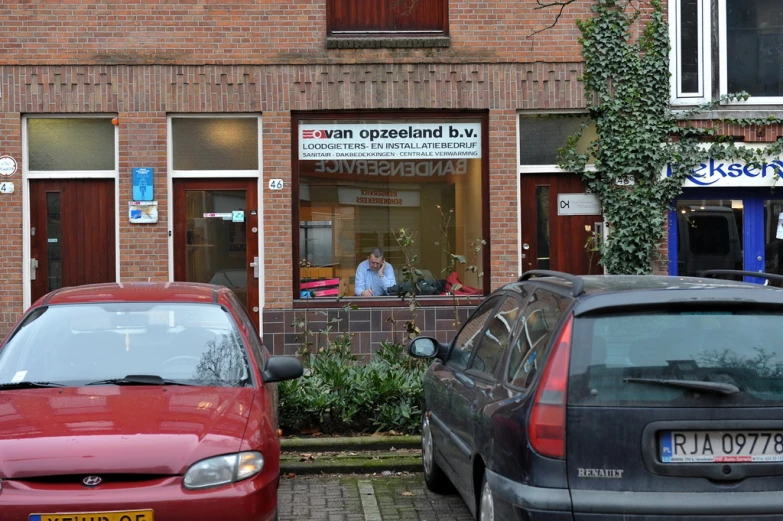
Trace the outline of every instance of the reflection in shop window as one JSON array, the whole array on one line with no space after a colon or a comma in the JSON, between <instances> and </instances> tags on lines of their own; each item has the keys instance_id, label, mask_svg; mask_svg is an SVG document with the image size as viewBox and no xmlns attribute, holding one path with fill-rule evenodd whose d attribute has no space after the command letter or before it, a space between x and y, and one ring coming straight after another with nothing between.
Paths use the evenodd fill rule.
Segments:
<instances>
[{"instance_id":1,"label":"reflection in shop window","mask_svg":"<svg viewBox=\"0 0 783 521\"><path fill-rule=\"evenodd\" d=\"M387 121L301 121L297 130L298 138L300 297L318 297L353 296L357 266L377 247L384 251L384 260L393 267L398 290L404 283L405 254L396 239L401 229L412 232L415 240L411 253L419 259L416 265L432 285L430 294L446 294L445 281L459 279L467 291L481 292L484 282L477 274L484 271L481 254L471 259L471 243L484 235L482 216L482 141L480 120L425 122L417 119ZM465 256L478 267L476 274L460 265L454 274L446 272L449 261L446 250ZM441 212L451 217L445 229L441 229ZM396 295L394 286L388 294Z\"/></svg>"}]
</instances>

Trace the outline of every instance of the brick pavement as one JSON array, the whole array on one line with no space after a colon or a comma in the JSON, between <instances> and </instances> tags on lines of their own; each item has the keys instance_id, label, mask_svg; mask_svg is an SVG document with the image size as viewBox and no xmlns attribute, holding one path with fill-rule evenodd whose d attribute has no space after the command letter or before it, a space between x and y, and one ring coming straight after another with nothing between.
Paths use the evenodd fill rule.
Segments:
<instances>
[{"instance_id":1,"label":"brick pavement","mask_svg":"<svg viewBox=\"0 0 783 521\"><path fill-rule=\"evenodd\" d=\"M426 490L421 473L386 476L345 475L301 476L281 480L278 498L280 521L442 521L472 521L471 516L461 497L456 494L441 496Z\"/></svg>"}]
</instances>

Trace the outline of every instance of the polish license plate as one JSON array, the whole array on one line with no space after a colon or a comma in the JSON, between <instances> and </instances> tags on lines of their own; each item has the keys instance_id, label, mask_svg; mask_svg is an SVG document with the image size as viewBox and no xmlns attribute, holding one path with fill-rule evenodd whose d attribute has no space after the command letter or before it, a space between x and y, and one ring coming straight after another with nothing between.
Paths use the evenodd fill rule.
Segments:
<instances>
[{"instance_id":1,"label":"polish license plate","mask_svg":"<svg viewBox=\"0 0 783 521\"><path fill-rule=\"evenodd\" d=\"M69 513L37 514L31 514L28 521L154 521L154 517L153 510L134 510L131 511L93 512Z\"/></svg>"},{"instance_id":2,"label":"polish license plate","mask_svg":"<svg viewBox=\"0 0 783 521\"><path fill-rule=\"evenodd\" d=\"M740 463L763 462L778 462L783 461L783 431L667 431L661 433L660 444L660 458L663 463Z\"/></svg>"}]
</instances>

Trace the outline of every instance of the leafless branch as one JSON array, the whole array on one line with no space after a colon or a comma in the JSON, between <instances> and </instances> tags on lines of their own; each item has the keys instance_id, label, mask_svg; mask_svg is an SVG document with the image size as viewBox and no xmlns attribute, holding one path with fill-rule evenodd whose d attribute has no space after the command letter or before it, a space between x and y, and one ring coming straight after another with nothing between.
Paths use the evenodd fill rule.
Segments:
<instances>
[{"instance_id":1,"label":"leafless branch","mask_svg":"<svg viewBox=\"0 0 783 521\"><path fill-rule=\"evenodd\" d=\"M529 37L535 36L537 34L555 27L559 21L564 11L565 7L575 2L577 0L572 0L554 1L548 2L540 0L536 0L537 6L533 9L538 10L553 7L560 8L554 20L551 25L535 31L528 36Z\"/></svg>"},{"instance_id":2,"label":"leafless branch","mask_svg":"<svg viewBox=\"0 0 783 521\"><path fill-rule=\"evenodd\" d=\"M416 6L420 0L393 0L392 5L393 10L403 7L405 8L399 13L399 16L410 16L413 10Z\"/></svg>"}]
</instances>

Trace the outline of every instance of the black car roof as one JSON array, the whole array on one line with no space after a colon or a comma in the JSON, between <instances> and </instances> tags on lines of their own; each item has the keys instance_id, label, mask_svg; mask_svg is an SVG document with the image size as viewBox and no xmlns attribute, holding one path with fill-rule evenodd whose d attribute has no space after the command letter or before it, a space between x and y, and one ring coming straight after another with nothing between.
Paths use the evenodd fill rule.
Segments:
<instances>
[{"instance_id":1,"label":"black car roof","mask_svg":"<svg viewBox=\"0 0 783 521\"><path fill-rule=\"evenodd\" d=\"M574 315L581 315L593 312L643 306L658 306L670 304L741 304L748 305L764 305L783 308L783 292L781 288L745 282L709 278L644 275L595 275L564 278L553 276L537 277L528 279L524 282L516 282L508 285L508 289L518 288L520 284L531 283L551 288L563 294L572 294L578 301L574 308Z\"/></svg>"}]
</instances>

